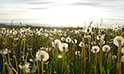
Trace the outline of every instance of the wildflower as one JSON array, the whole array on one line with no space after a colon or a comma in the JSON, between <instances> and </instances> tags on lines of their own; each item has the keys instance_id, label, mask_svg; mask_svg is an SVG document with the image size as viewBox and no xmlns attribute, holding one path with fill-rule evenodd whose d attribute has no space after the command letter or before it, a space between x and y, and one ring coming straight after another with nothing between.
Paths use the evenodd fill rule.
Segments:
<instances>
[{"instance_id":1,"label":"wildflower","mask_svg":"<svg viewBox=\"0 0 124 74\"><path fill-rule=\"evenodd\" d=\"M57 48L61 45L61 41L58 39L56 39L56 41L55 39L53 43L52 41L52 46L56 48Z\"/></svg>"},{"instance_id":2,"label":"wildflower","mask_svg":"<svg viewBox=\"0 0 124 74\"><path fill-rule=\"evenodd\" d=\"M72 43L76 44L77 42L77 40L75 39L73 39Z\"/></svg>"},{"instance_id":3,"label":"wildflower","mask_svg":"<svg viewBox=\"0 0 124 74\"><path fill-rule=\"evenodd\" d=\"M14 39L15 41L19 39L20 38L16 37Z\"/></svg>"},{"instance_id":4,"label":"wildflower","mask_svg":"<svg viewBox=\"0 0 124 74\"><path fill-rule=\"evenodd\" d=\"M27 50L32 50L32 46L31 45L27 45Z\"/></svg>"},{"instance_id":5,"label":"wildflower","mask_svg":"<svg viewBox=\"0 0 124 74\"><path fill-rule=\"evenodd\" d=\"M124 62L124 55L121 57L121 61Z\"/></svg>"},{"instance_id":6,"label":"wildflower","mask_svg":"<svg viewBox=\"0 0 124 74\"><path fill-rule=\"evenodd\" d=\"M17 31L15 31L14 30L13 35L16 35L17 33Z\"/></svg>"},{"instance_id":7,"label":"wildflower","mask_svg":"<svg viewBox=\"0 0 124 74\"><path fill-rule=\"evenodd\" d=\"M65 33L62 35L67 36L67 34Z\"/></svg>"},{"instance_id":8,"label":"wildflower","mask_svg":"<svg viewBox=\"0 0 124 74\"><path fill-rule=\"evenodd\" d=\"M2 49L0 52L2 54L7 54L8 52L11 53L10 49L9 51L8 48L4 48L6 49Z\"/></svg>"},{"instance_id":9,"label":"wildflower","mask_svg":"<svg viewBox=\"0 0 124 74\"><path fill-rule=\"evenodd\" d=\"M81 41L78 46L82 47L83 43Z\"/></svg>"},{"instance_id":10,"label":"wildflower","mask_svg":"<svg viewBox=\"0 0 124 74\"><path fill-rule=\"evenodd\" d=\"M88 48L88 44L85 44L85 48Z\"/></svg>"},{"instance_id":11,"label":"wildflower","mask_svg":"<svg viewBox=\"0 0 124 74\"><path fill-rule=\"evenodd\" d=\"M62 36L61 41L65 41L65 37L63 37Z\"/></svg>"},{"instance_id":12,"label":"wildflower","mask_svg":"<svg viewBox=\"0 0 124 74\"><path fill-rule=\"evenodd\" d=\"M51 51L51 49L49 46L47 49L46 47L46 51L49 51L47 52Z\"/></svg>"},{"instance_id":13,"label":"wildflower","mask_svg":"<svg viewBox=\"0 0 124 74\"><path fill-rule=\"evenodd\" d=\"M79 31L77 30L75 30L75 34L79 34Z\"/></svg>"},{"instance_id":14,"label":"wildflower","mask_svg":"<svg viewBox=\"0 0 124 74\"><path fill-rule=\"evenodd\" d=\"M114 44L117 46L123 45L124 41L123 37L120 36L116 36L114 39Z\"/></svg>"},{"instance_id":15,"label":"wildflower","mask_svg":"<svg viewBox=\"0 0 124 74\"><path fill-rule=\"evenodd\" d=\"M105 44L105 40L101 40L97 43L99 43L99 45L104 45Z\"/></svg>"},{"instance_id":16,"label":"wildflower","mask_svg":"<svg viewBox=\"0 0 124 74\"><path fill-rule=\"evenodd\" d=\"M93 46L91 50L93 53L98 53L100 50L101 49L97 46Z\"/></svg>"},{"instance_id":17,"label":"wildflower","mask_svg":"<svg viewBox=\"0 0 124 74\"><path fill-rule=\"evenodd\" d=\"M45 37L48 37L50 35L46 34L45 33Z\"/></svg>"},{"instance_id":18,"label":"wildflower","mask_svg":"<svg viewBox=\"0 0 124 74\"><path fill-rule=\"evenodd\" d=\"M101 35L99 35L97 36L97 40L103 40L105 38L105 34Z\"/></svg>"},{"instance_id":19,"label":"wildflower","mask_svg":"<svg viewBox=\"0 0 124 74\"><path fill-rule=\"evenodd\" d=\"M38 61L39 60L35 57L37 56L32 56L34 57L28 60L32 62Z\"/></svg>"},{"instance_id":20,"label":"wildflower","mask_svg":"<svg viewBox=\"0 0 124 74\"><path fill-rule=\"evenodd\" d=\"M49 55L46 51L38 50L38 52L36 54L36 58L40 61L47 61L49 59Z\"/></svg>"},{"instance_id":21,"label":"wildflower","mask_svg":"<svg viewBox=\"0 0 124 74\"><path fill-rule=\"evenodd\" d=\"M95 45L97 43L94 41L90 43L93 45Z\"/></svg>"},{"instance_id":22,"label":"wildflower","mask_svg":"<svg viewBox=\"0 0 124 74\"><path fill-rule=\"evenodd\" d=\"M110 50L110 46L108 45L104 45L102 48L103 51L105 52L109 52Z\"/></svg>"},{"instance_id":23,"label":"wildflower","mask_svg":"<svg viewBox=\"0 0 124 74\"><path fill-rule=\"evenodd\" d=\"M121 50L121 51L124 55L124 46Z\"/></svg>"},{"instance_id":24,"label":"wildflower","mask_svg":"<svg viewBox=\"0 0 124 74\"><path fill-rule=\"evenodd\" d=\"M79 55L81 55L81 51L75 51L75 55L81 56Z\"/></svg>"},{"instance_id":25,"label":"wildflower","mask_svg":"<svg viewBox=\"0 0 124 74\"><path fill-rule=\"evenodd\" d=\"M33 64L32 66L31 62L27 67L26 69L25 67L25 71L28 73L32 73L36 72L37 67L35 67L37 66Z\"/></svg>"},{"instance_id":26,"label":"wildflower","mask_svg":"<svg viewBox=\"0 0 124 74\"><path fill-rule=\"evenodd\" d=\"M21 69L28 68L29 64L29 63L24 60L22 60L22 61L19 65L20 70Z\"/></svg>"},{"instance_id":27,"label":"wildflower","mask_svg":"<svg viewBox=\"0 0 124 74\"><path fill-rule=\"evenodd\" d=\"M84 35L84 38L86 38L90 39L91 37L91 35Z\"/></svg>"},{"instance_id":28,"label":"wildflower","mask_svg":"<svg viewBox=\"0 0 124 74\"><path fill-rule=\"evenodd\" d=\"M37 67L35 66L37 65L33 65L30 63L23 61L24 62L20 64L19 67L20 69L24 69L27 73L32 73L36 72Z\"/></svg>"},{"instance_id":29,"label":"wildflower","mask_svg":"<svg viewBox=\"0 0 124 74\"><path fill-rule=\"evenodd\" d=\"M67 37L66 40L66 42L71 42L71 38L69 37Z\"/></svg>"},{"instance_id":30,"label":"wildflower","mask_svg":"<svg viewBox=\"0 0 124 74\"><path fill-rule=\"evenodd\" d=\"M112 55L112 59L117 59L117 56L116 55Z\"/></svg>"},{"instance_id":31,"label":"wildflower","mask_svg":"<svg viewBox=\"0 0 124 74\"><path fill-rule=\"evenodd\" d=\"M66 43L61 43L60 47L59 45L59 50L62 52L67 52L68 50L68 44Z\"/></svg>"}]
</instances>

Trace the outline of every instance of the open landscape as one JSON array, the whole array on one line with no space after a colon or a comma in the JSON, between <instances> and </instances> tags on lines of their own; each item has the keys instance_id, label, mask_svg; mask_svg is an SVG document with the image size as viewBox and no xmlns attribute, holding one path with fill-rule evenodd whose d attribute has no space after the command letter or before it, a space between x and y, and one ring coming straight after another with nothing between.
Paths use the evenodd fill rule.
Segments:
<instances>
[{"instance_id":1,"label":"open landscape","mask_svg":"<svg viewBox=\"0 0 124 74\"><path fill-rule=\"evenodd\" d=\"M0 73L3 74L29 74L27 73L36 74L122 74L124 70L124 46L124 33L123 35L124 28L122 27L118 27L114 29L105 28L91 27L92 22L91 22L88 27L44 27L24 26L4 25L0 25L0 61L1 59L0 66Z\"/></svg>"},{"instance_id":2,"label":"open landscape","mask_svg":"<svg viewBox=\"0 0 124 74\"><path fill-rule=\"evenodd\" d=\"M0 74L124 74L124 0L0 0Z\"/></svg>"}]
</instances>

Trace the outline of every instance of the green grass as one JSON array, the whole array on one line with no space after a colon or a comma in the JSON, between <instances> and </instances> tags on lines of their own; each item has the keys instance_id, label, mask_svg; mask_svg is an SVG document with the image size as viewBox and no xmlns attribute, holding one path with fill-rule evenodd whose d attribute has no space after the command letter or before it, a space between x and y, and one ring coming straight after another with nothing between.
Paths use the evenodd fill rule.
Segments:
<instances>
[{"instance_id":1,"label":"green grass","mask_svg":"<svg viewBox=\"0 0 124 74\"><path fill-rule=\"evenodd\" d=\"M7 74L5 73L11 74L9 73L18 74L26 74L28 73L24 70L26 69L21 69L19 68L19 64L22 63L22 60L26 60L25 61L34 65L36 65L37 69L33 74L55 74L57 71L57 74L121 74L123 70L123 62L121 62L121 59L122 53L119 51L123 46L119 48L115 45L114 45L113 41L111 42L109 42L117 36L121 36L124 37L124 35L122 31L113 31L113 29L106 29L104 30L99 28L95 29L92 30L93 34L89 34L92 32L87 33L83 32L84 31L79 31L79 33L75 33L75 29L76 30L82 29L81 30L83 29L78 27L79 28L68 27L70 28L64 27L66 28L53 27L43 27L43 31L40 33L43 35L36 35L36 31L35 30L36 28L40 29L42 27L34 27L30 26L32 31L33 35L30 35L30 32L25 32L28 34L20 35L20 29L24 27L27 29L29 26L10 26L2 25L0 29L0 50L7 48L12 52L10 54L9 52L6 54L0 54L0 61L1 59L0 66L0 73L3 74ZM77 40L77 44L76 42L75 44L71 42L69 43L65 41L63 41L63 43L67 43L69 46L68 51L63 53L58 49L60 48L54 48L52 45L52 41L53 43L55 39L57 39L61 40L61 37L66 37L64 38L70 37L72 40L75 39ZM40 61L32 62L28 60L34 57L38 51L39 50L43 50L47 52L49 55L49 59L46 61ZM105 43L106 44L102 45L99 45L99 39L98 41L96 36L104 34L105 34L105 39L104 37ZM108 45L112 48L111 49L108 54L102 51L102 46L104 46L104 45ZM96 53L92 53L91 50L93 46L99 46L100 50L100 52ZM82 42L85 44L83 45L88 44L88 48L85 48L85 46L81 47L78 46L80 42ZM17 34L13 35L14 34L7 33L7 29L8 31L14 30L12 31L17 31ZM81 36L82 32L83 33L87 36L89 35L92 37L90 38L86 38ZM81 51L81 56L75 55L75 51L78 51L76 50ZM115 55L120 58L114 59L112 59L112 56ZM52 49L51 51L46 51L46 48L48 47ZM33 50L28 50L28 45L30 45L32 49ZM58 55L62 55L62 58L58 58ZM45 34L51 35L53 36L50 36L46 37ZM2 30L2 26L3 27L7 28L4 30ZM15 37L19 38L17 39L19 40L14 40ZM95 42L95 44L91 44L91 42ZM57 30L55 33L54 30L56 28ZM3 64L5 63L6 60L7 62L7 64ZM62 30L62 32L59 32L59 30ZM2 33L2 31L6 32L4 33ZM41 48L41 45L43 49L39 49ZM15 30L12 29L15 28ZM47 29L47 31L44 30ZM66 36L64 35L65 33L66 35ZM49 30L51 29L52 31ZM47 64L45 63L48 62Z\"/></svg>"}]
</instances>

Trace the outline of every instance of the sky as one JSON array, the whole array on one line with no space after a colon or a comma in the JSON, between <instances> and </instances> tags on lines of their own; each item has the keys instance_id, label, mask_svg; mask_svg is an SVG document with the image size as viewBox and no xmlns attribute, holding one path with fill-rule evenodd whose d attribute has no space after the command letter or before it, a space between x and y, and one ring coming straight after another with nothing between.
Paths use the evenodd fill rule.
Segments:
<instances>
[{"instance_id":1,"label":"sky","mask_svg":"<svg viewBox=\"0 0 124 74\"><path fill-rule=\"evenodd\" d=\"M101 23L101 20L103 20L103 23L108 24L123 24L124 22L124 0L0 0L0 23L11 23L12 19L14 23L18 23L22 22L23 23L35 25L42 26L74 26L74 27L78 26L82 26L91 22L92 21L95 23Z\"/></svg>"}]
</instances>

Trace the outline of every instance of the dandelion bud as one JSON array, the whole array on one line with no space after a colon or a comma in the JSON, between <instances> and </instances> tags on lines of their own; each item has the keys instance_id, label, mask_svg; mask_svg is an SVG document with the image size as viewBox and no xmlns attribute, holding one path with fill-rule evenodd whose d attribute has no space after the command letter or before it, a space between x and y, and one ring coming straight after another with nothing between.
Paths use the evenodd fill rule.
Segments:
<instances>
[{"instance_id":1,"label":"dandelion bud","mask_svg":"<svg viewBox=\"0 0 124 74\"><path fill-rule=\"evenodd\" d=\"M84 37L84 33L80 34L83 36L81 37Z\"/></svg>"},{"instance_id":2,"label":"dandelion bud","mask_svg":"<svg viewBox=\"0 0 124 74\"><path fill-rule=\"evenodd\" d=\"M12 61L12 59L9 60Z\"/></svg>"},{"instance_id":3,"label":"dandelion bud","mask_svg":"<svg viewBox=\"0 0 124 74\"><path fill-rule=\"evenodd\" d=\"M54 71L54 74L57 74L57 71Z\"/></svg>"},{"instance_id":4,"label":"dandelion bud","mask_svg":"<svg viewBox=\"0 0 124 74\"><path fill-rule=\"evenodd\" d=\"M25 60L22 60L23 65L25 62Z\"/></svg>"},{"instance_id":5,"label":"dandelion bud","mask_svg":"<svg viewBox=\"0 0 124 74\"><path fill-rule=\"evenodd\" d=\"M88 34L91 35L91 33Z\"/></svg>"},{"instance_id":6,"label":"dandelion bud","mask_svg":"<svg viewBox=\"0 0 124 74\"><path fill-rule=\"evenodd\" d=\"M13 67L9 64L7 65L10 66L11 69Z\"/></svg>"},{"instance_id":7,"label":"dandelion bud","mask_svg":"<svg viewBox=\"0 0 124 74\"><path fill-rule=\"evenodd\" d=\"M46 71L43 71L43 74L46 74Z\"/></svg>"}]
</instances>

